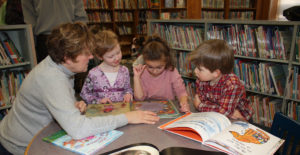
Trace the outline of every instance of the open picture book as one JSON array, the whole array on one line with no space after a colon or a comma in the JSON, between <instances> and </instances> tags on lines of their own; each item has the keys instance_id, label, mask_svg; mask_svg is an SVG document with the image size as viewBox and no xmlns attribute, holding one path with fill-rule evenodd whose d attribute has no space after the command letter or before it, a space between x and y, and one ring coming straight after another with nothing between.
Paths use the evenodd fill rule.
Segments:
<instances>
[{"instance_id":1,"label":"open picture book","mask_svg":"<svg viewBox=\"0 0 300 155\"><path fill-rule=\"evenodd\" d=\"M172 147L166 148L160 151L159 150L155 145L147 143L136 143L138 144L133 144L122 147L105 153L103 154L108 155L197 155L201 154L208 155L225 155L225 153L219 152L214 152L203 150L199 150L190 148L178 147Z\"/></svg>"},{"instance_id":2,"label":"open picture book","mask_svg":"<svg viewBox=\"0 0 300 155\"><path fill-rule=\"evenodd\" d=\"M239 154L248 155L253 154L257 155L264 154L273 154L284 142L284 140L277 137L247 122L240 121L236 121L232 123L227 117L222 114L215 112L203 112L199 113L189 113L175 119L158 127L160 129L194 140L200 142L205 145L211 147L228 154Z\"/></svg>"},{"instance_id":3,"label":"open picture book","mask_svg":"<svg viewBox=\"0 0 300 155\"><path fill-rule=\"evenodd\" d=\"M179 112L171 100L167 101L134 101L131 103L116 102L112 103L100 104L89 104L87 105L87 109L85 115L88 117L100 116L115 115L128 112L131 111L137 110L150 111L154 112L161 118L175 118L179 116L180 114Z\"/></svg>"},{"instance_id":4,"label":"open picture book","mask_svg":"<svg viewBox=\"0 0 300 155\"><path fill-rule=\"evenodd\" d=\"M63 130L58 130L60 131L56 132L49 136L43 138L43 141L45 141L53 144L60 147L79 154L88 155L93 154L99 150L112 142L118 138L122 135L123 135L123 132L121 131L114 130L91 136L81 139L74 139L70 136Z\"/></svg>"}]
</instances>

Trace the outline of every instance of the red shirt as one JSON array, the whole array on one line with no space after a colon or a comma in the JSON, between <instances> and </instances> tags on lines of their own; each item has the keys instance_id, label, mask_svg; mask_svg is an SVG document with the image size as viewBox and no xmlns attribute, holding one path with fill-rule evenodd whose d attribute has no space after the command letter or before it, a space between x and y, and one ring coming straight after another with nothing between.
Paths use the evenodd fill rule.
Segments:
<instances>
[{"instance_id":1,"label":"red shirt","mask_svg":"<svg viewBox=\"0 0 300 155\"><path fill-rule=\"evenodd\" d=\"M232 115L235 109L238 109L245 119L249 120L253 114L253 110L248 99L247 100L244 86L239 79L235 74L223 74L222 76L217 83L212 86L211 87L210 82L202 82L198 80L196 82L196 92L198 95L200 99L201 103L197 109L201 112L213 111L221 113L229 117Z\"/></svg>"}]
</instances>

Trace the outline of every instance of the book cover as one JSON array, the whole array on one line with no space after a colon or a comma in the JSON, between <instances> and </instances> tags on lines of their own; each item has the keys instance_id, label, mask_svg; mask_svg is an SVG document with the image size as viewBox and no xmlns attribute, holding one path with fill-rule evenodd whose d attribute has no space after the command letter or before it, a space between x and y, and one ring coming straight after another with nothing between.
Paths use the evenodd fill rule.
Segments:
<instances>
[{"instance_id":1,"label":"book cover","mask_svg":"<svg viewBox=\"0 0 300 155\"><path fill-rule=\"evenodd\" d=\"M174 8L174 0L165 0L165 8Z\"/></svg>"},{"instance_id":2,"label":"book cover","mask_svg":"<svg viewBox=\"0 0 300 155\"><path fill-rule=\"evenodd\" d=\"M60 147L76 153L87 155L92 154L109 144L118 138L123 134L123 132L115 130L110 131L99 134L98 134L81 139L77 140L73 139L63 130L61 130L49 136L43 138L43 141L45 141L53 144Z\"/></svg>"},{"instance_id":3,"label":"book cover","mask_svg":"<svg viewBox=\"0 0 300 155\"><path fill-rule=\"evenodd\" d=\"M182 147L169 147L164 149L160 151L159 150L155 145L148 143L135 143L137 144L133 144L122 147L105 153L103 154L116 155L174 155L174 154L178 155L182 154L183 155L197 155L201 154L210 155L225 155L225 153L219 152L215 152L197 149L188 148Z\"/></svg>"},{"instance_id":4,"label":"book cover","mask_svg":"<svg viewBox=\"0 0 300 155\"><path fill-rule=\"evenodd\" d=\"M240 121L236 121L232 123L227 117L222 114L214 112L203 112L199 113L189 113L184 115L169 122L158 127L160 129L182 136L202 143L202 144L213 148L226 153L231 154L272 154L283 144L284 140L281 139L253 125L249 123Z\"/></svg>"},{"instance_id":5,"label":"book cover","mask_svg":"<svg viewBox=\"0 0 300 155\"><path fill-rule=\"evenodd\" d=\"M112 103L102 104L89 104L87 105L87 109L85 115L88 117L100 116L115 115L128 112L129 110L130 112L130 103L116 102Z\"/></svg>"},{"instance_id":6,"label":"book cover","mask_svg":"<svg viewBox=\"0 0 300 155\"><path fill-rule=\"evenodd\" d=\"M283 65L273 65L269 66L270 73L272 78L273 83L276 90L277 95L282 96L284 95L284 91L286 82L286 78L285 71L283 70L287 70L287 65L286 67Z\"/></svg>"},{"instance_id":7,"label":"book cover","mask_svg":"<svg viewBox=\"0 0 300 155\"><path fill-rule=\"evenodd\" d=\"M179 116L180 114L176 107L175 106L172 101L168 100L170 101L134 101L133 100L131 109L134 110L142 110L151 111L157 113L157 115L161 118L175 118Z\"/></svg>"}]
</instances>

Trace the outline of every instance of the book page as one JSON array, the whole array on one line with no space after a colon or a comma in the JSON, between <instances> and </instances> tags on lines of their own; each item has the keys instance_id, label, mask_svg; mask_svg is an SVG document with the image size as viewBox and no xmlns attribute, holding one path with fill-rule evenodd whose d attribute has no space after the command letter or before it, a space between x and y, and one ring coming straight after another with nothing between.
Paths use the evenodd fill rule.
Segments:
<instances>
[{"instance_id":1,"label":"book page","mask_svg":"<svg viewBox=\"0 0 300 155\"><path fill-rule=\"evenodd\" d=\"M88 117L101 116L113 115L116 115L128 112L130 111L130 103L116 102L112 103L102 104L88 104L87 107L86 114L84 114Z\"/></svg>"},{"instance_id":2,"label":"book page","mask_svg":"<svg viewBox=\"0 0 300 155\"><path fill-rule=\"evenodd\" d=\"M201 136L203 142L204 141L205 141L214 135L220 132L230 125L231 123L229 119L225 116L219 113L215 112L203 112L199 113L192 113L186 117L184 117L164 127L167 130L172 128L185 127L190 128L194 130Z\"/></svg>"},{"instance_id":3,"label":"book page","mask_svg":"<svg viewBox=\"0 0 300 155\"><path fill-rule=\"evenodd\" d=\"M260 154L273 154L279 147L283 142L284 141L277 137L272 135L253 125L246 122L238 121L233 123L231 123L233 124L222 132L214 136L205 142L204 144L215 148L225 152L227 153L236 154L241 154L246 155L255 154L259 155Z\"/></svg>"}]
</instances>

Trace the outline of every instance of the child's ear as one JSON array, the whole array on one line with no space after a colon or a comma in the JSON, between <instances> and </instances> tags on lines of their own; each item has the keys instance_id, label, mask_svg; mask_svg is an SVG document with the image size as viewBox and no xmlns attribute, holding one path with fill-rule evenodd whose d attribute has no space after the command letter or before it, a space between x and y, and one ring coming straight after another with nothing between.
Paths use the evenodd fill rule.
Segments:
<instances>
[{"instance_id":1,"label":"child's ear","mask_svg":"<svg viewBox=\"0 0 300 155\"><path fill-rule=\"evenodd\" d=\"M222 75L221 71L218 69L216 69L213 73L214 77L216 77L216 78Z\"/></svg>"}]
</instances>

